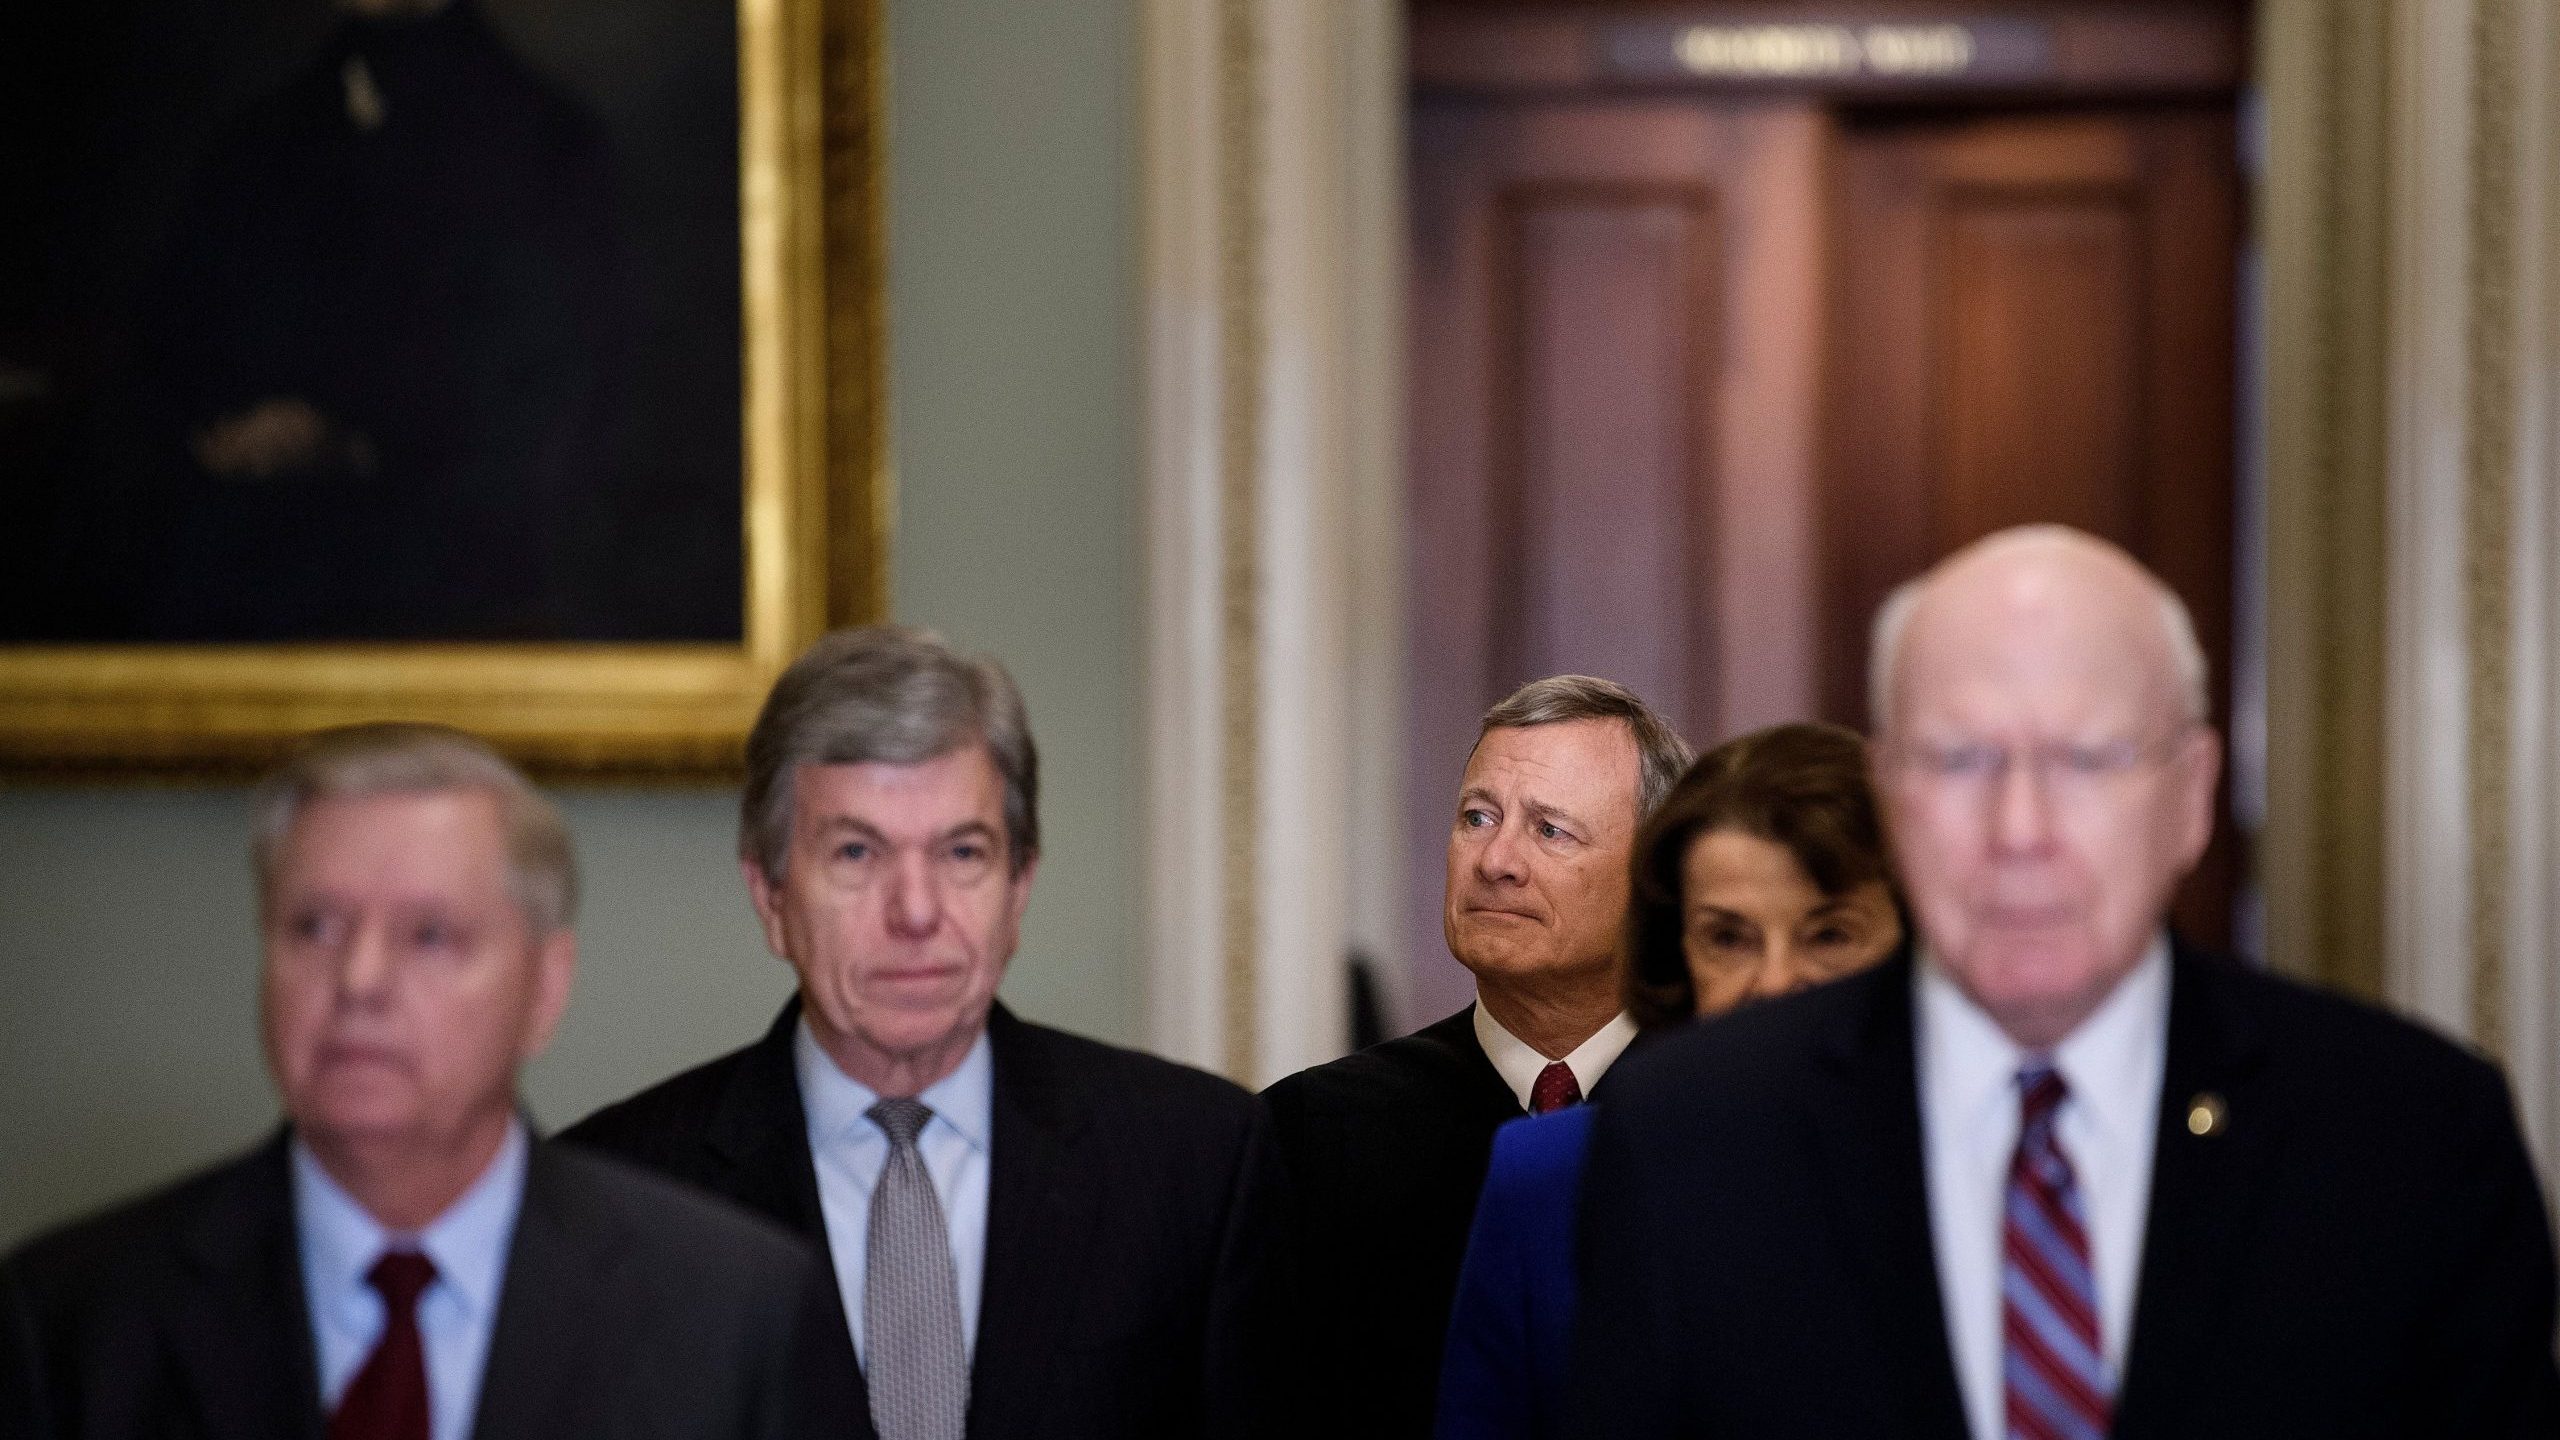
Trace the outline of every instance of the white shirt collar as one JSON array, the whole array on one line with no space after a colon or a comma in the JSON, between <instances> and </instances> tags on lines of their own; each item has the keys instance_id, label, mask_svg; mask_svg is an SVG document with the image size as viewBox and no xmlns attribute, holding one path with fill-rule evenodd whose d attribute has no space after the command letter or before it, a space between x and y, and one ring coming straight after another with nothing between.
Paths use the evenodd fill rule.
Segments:
<instances>
[{"instance_id":1,"label":"white shirt collar","mask_svg":"<svg viewBox=\"0 0 2560 1440\"><path fill-rule=\"evenodd\" d=\"M1481 1048L1524 1108L1528 1110L1537 1076L1550 1063L1548 1058L1504 1028L1480 1000L1473 1008L1473 1028ZM1638 1032L1634 1021L1623 1011L1563 1058L1585 1098Z\"/></svg>"},{"instance_id":2,"label":"white shirt collar","mask_svg":"<svg viewBox=\"0 0 2560 1440\"><path fill-rule=\"evenodd\" d=\"M368 1272L384 1251L399 1246L419 1249L436 1267L435 1285L454 1297L474 1321L494 1317L529 1163L529 1138L521 1119L513 1119L494 1159L470 1188L425 1228L413 1235L388 1230L328 1173L298 1135L290 1144L297 1223L307 1253L333 1295L359 1294L369 1289Z\"/></svg>"},{"instance_id":3,"label":"white shirt collar","mask_svg":"<svg viewBox=\"0 0 2560 1440\"><path fill-rule=\"evenodd\" d=\"M2054 1048L2049 1057L2073 1096L2111 1141L2140 1141L2147 1133L2148 1117L2133 1112L2150 1108L2143 1084L2145 1075L2156 1075L2165 1040L2170 972L2168 940L2158 935L2135 966L2089 1016ZM1991 1106L2015 1104L2015 1078L2029 1055L1948 976L1924 944L1915 971L1919 993L1922 1072L1954 1111L1970 1117Z\"/></svg>"},{"instance_id":4,"label":"white shirt collar","mask_svg":"<svg viewBox=\"0 0 2560 1440\"><path fill-rule=\"evenodd\" d=\"M2002 1435L2001 1259L2005 1184L2020 1124L2016 1073L2029 1056L1924 952L1914 974L1917 1059L1933 1246L1949 1339L1973 1434ZM2056 1120L2058 1136L2075 1169L2086 1211L2106 1362L2119 1376L2127 1359L2144 1245L2172 980L2168 946L2161 937L2101 1003L2049 1056L2069 1088Z\"/></svg>"},{"instance_id":5,"label":"white shirt collar","mask_svg":"<svg viewBox=\"0 0 2560 1440\"><path fill-rule=\"evenodd\" d=\"M819 1045L804 1014L795 1028L794 1063L811 1135L856 1140L881 1134L867 1113L880 1097L876 1091L845 1074ZM983 1029L954 1072L924 1089L917 1097L941 1123L949 1124L975 1151L988 1151L992 1129L992 1051Z\"/></svg>"}]
</instances>

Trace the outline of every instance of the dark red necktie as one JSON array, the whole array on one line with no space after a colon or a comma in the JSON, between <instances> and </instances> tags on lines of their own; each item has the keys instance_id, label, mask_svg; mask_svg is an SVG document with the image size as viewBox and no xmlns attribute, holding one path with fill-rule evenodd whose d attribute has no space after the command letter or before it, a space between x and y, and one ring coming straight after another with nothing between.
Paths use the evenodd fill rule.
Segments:
<instances>
[{"instance_id":1,"label":"dark red necktie","mask_svg":"<svg viewBox=\"0 0 2560 1440\"><path fill-rule=\"evenodd\" d=\"M429 1402L422 1341L415 1312L419 1297L437 1275L433 1262L418 1252L396 1251L383 1254L368 1273L368 1282L383 1296L386 1314L382 1336L343 1394L328 1426L328 1440L430 1440Z\"/></svg>"},{"instance_id":2,"label":"dark red necktie","mask_svg":"<svg viewBox=\"0 0 2560 1440\"><path fill-rule=\"evenodd\" d=\"M1529 1107L1532 1114L1545 1114L1579 1102L1583 1097L1577 1080L1571 1068L1564 1061L1553 1061L1544 1067L1534 1082Z\"/></svg>"}]
</instances>

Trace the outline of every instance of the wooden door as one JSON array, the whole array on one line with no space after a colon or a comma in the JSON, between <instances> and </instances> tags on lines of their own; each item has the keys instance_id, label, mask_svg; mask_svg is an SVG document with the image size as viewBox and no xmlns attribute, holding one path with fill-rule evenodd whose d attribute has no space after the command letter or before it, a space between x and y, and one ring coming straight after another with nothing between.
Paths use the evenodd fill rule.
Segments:
<instances>
[{"instance_id":1,"label":"wooden door","mask_svg":"<svg viewBox=\"0 0 2560 1440\"><path fill-rule=\"evenodd\" d=\"M2145 561L2187 600L2209 656L2213 696L2227 704L2232 603L2237 156L2230 108L2150 107L2080 113L1849 117L1836 146L1823 522L1824 712L1848 724L1866 717L1866 625L1889 589L1962 544L2012 524L2056 520L2111 538ZM2228 824L2179 903L2180 928L2207 944L2227 938L2235 876Z\"/></svg>"},{"instance_id":2,"label":"wooden door","mask_svg":"<svg viewBox=\"0 0 2560 1440\"><path fill-rule=\"evenodd\" d=\"M1828 121L1810 106L1715 109L1680 103L1492 105L1461 101L1417 106L1412 137L1410 660L1408 764L1414 1019L1463 1003L1468 979L1445 955L1440 923L1443 858L1460 773L1483 709L1530 678L1576 670L1626 682L1692 737L1713 737L1806 712L1817 702L1816 408L1821 344L1821 158Z\"/></svg>"}]
</instances>

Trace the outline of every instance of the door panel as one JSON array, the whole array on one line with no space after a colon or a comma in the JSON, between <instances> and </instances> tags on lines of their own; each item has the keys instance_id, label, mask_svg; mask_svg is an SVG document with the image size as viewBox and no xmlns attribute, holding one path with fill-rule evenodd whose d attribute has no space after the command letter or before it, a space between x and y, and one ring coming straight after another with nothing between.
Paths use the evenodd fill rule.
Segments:
<instances>
[{"instance_id":1,"label":"door panel","mask_svg":"<svg viewBox=\"0 0 2560 1440\"><path fill-rule=\"evenodd\" d=\"M1891 587L1957 547L2003 527L2037 520L2068 523L2118 541L2162 575L2187 601L2208 654L2214 695L2227 696L2233 562L2233 271L2237 251L2235 142L2228 108L2150 107L2074 115L1878 116L1843 125L1838 152L1825 492L1825 709L1836 720L1865 721L1865 626ZM2177 907L2180 928L2204 944L2227 939L2236 863L2225 827Z\"/></svg>"},{"instance_id":2,"label":"door panel","mask_svg":"<svg viewBox=\"0 0 2560 1440\"><path fill-rule=\"evenodd\" d=\"M1947 206L1939 321L1947 352L1933 403L1943 433L1940 530L1945 534L1979 535L2031 519L2057 521L2111 536L2130 533L2138 369L2139 241L2131 198L2119 191L1956 194ZM2030 493L2015 483L2029 475L2038 481Z\"/></svg>"},{"instance_id":3,"label":"door panel","mask_svg":"<svg viewBox=\"0 0 2560 1440\"><path fill-rule=\"evenodd\" d=\"M1495 573L1518 578L1495 589L1482 694L1497 695L1536 675L1574 670L1621 678L1694 716L1713 712L1714 617L1691 584L1713 561L1692 546L1710 528L1701 502L1712 487L1707 365L1717 286L1713 195L1702 186L1538 186L1508 191L1501 206L1512 273L1498 283L1512 302L1514 324L1497 342L1497 384L1510 390L1514 438L1493 457Z\"/></svg>"}]
</instances>

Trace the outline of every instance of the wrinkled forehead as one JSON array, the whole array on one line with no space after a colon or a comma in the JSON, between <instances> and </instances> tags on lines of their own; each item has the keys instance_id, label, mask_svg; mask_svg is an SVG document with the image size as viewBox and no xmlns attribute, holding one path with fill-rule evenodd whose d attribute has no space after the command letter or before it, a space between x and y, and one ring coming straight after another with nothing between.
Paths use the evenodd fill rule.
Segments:
<instances>
[{"instance_id":1,"label":"wrinkled forehead","mask_svg":"<svg viewBox=\"0 0 2560 1440\"><path fill-rule=\"evenodd\" d=\"M2174 724L2180 715L2178 671L2155 594L2133 579L2100 571L2049 568L1953 577L1924 595L1913 613L1894 675L1889 722L1896 729L2074 738L2106 738Z\"/></svg>"},{"instance_id":2,"label":"wrinkled forehead","mask_svg":"<svg viewBox=\"0 0 2560 1440\"><path fill-rule=\"evenodd\" d=\"M1533 802L1588 809L1633 811L1639 784L1640 757L1627 723L1613 718L1579 718L1522 727L1497 727L1484 732L1468 760L1461 783L1462 794L1479 790Z\"/></svg>"}]
</instances>

